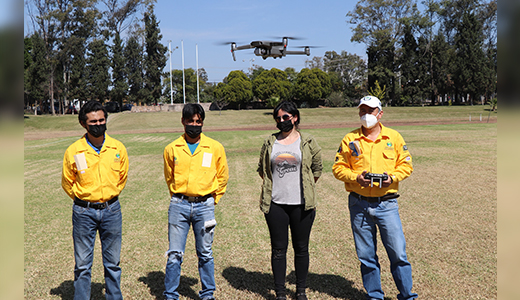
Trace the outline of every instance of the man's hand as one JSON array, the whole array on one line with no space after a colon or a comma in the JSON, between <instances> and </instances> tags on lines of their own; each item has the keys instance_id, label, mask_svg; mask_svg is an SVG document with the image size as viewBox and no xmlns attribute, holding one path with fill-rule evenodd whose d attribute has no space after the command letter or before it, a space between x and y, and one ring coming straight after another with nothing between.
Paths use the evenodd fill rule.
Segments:
<instances>
[{"instance_id":1,"label":"man's hand","mask_svg":"<svg viewBox=\"0 0 520 300\"><path fill-rule=\"evenodd\" d=\"M365 174L368 172L365 170L360 174L358 174L356 180L362 187L366 187L370 186L371 181L369 179L365 179Z\"/></svg>"},{"instance_id":2,"label":"man's hand","mask_svg":"<svg viewBox=\"0 0 520 300\"><path fill-rule=\"evenodd\" d=\"M382 183L382 187L386 187L385 188L390 186L393 182L393 178L387 174L387 172L382 173L388 175L388 177L386 181L385 179Z\"/></svg>"}]
</instances>

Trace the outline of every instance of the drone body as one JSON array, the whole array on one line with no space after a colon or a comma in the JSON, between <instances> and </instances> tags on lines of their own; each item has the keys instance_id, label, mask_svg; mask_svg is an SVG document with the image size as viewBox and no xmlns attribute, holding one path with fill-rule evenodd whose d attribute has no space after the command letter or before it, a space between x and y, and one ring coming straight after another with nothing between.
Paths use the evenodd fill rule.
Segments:
<instances>
[{"instance_id":1,"label":"drone body","mask_svg":"<svg viewBox=\"0 0 520 300\"><path fill-rule=\"evenodd\" d=\"M257 56L261 56L265 61L268 57L277 58L281 58L287 55L310 55L310 46L305 46L303 51L293 51L287 50L287 46L289 37L283 37L281 42L275 41L254 41L247 45L237 46L235 42L231 42L231 52L234 60L236 61L235 53L234 52L238 50L250 49L255 48L254 53Z\"/></svg>"}]
</instances>

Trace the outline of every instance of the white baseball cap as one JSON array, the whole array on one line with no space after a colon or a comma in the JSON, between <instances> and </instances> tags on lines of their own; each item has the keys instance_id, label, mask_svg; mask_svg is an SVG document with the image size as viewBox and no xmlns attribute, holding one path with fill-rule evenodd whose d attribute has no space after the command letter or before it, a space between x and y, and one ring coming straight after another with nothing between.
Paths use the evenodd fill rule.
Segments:
<instances>
[{"instance_id":1,"label":"white baseball cap","mask_svg":"<svg viewBox=\"0 0 520 300\"><path fill-rule=\"evenodd\" d=\"M381 112L382 108L380 100L376 97L372 96L366 96L362 98L361 99L359 105L357 106L358 108L362 105L366 105L373 108L374 108L378 107Z\"/></svg>"}]
</instances>

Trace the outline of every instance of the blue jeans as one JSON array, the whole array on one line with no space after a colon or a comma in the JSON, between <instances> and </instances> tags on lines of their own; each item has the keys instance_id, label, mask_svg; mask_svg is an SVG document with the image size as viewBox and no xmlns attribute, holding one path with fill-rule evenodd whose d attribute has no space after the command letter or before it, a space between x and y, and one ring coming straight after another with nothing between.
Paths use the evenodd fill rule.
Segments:
<instances>
[{"instance_id":1,"label":"blue jeans","mask_svg":"<svg viewBox=\"0 0 520 300\"><path fill-rule=\"evenodd\" d=\"M213 299L213 294L216 289L214 275L214 262L212 248L214 229L216 225L214 211L214 199L212 196L203 202L194 203L172 196L168 213L169 228L168 226L169 249L167 253L168 258L165 273L165 290L164 294L167 299L179 299L178 289L180 282L181 269L186 243L187 235L192 224L195 238L195 243L198 260L198 267L202 288L198 295L202 299Z\"/></svg>"},{"instance_id":2,"label":"blue jeans","mask_svg":"<svg viewBox=\"0 0 520 300\"><path fill-rule=\"evenodd\" d=\"M105 293L106 299L122 299L120 286L121 276L120 260L122 229L122 220L121 207L118 200L109 206L103 209L86 208L77 205L73 205L73 213L72 217L75 264L74 275L74 300L86 300L90 299L91 289L91 269L93 262L93 257L96 234L99 230L102 252L106 290Z\"/></svg>"},{"instance_id":3,"label":"blue jeans","mask_svg":"<svg viewBox=\"0 0 520 300\"><path fill-rule=\"evenodd\" d=\"M381 239L390 261L390 265L392 275L397 288L400 293L396 296L399 300L416 298L417 294L411 292L412 288L412 273L411 264L408 262L406 252L406 244L398 209L397 199L393 199L377 203L370 203L350 194L349 197L349 205L351 220L351 225L353 233L357 255L361 263L361 271L363 284L367 293L367 299L384 299L384 294L381 287L380 270L380 266L377 254L377 228L379 228Z\"/></svg>"}]
</instances>

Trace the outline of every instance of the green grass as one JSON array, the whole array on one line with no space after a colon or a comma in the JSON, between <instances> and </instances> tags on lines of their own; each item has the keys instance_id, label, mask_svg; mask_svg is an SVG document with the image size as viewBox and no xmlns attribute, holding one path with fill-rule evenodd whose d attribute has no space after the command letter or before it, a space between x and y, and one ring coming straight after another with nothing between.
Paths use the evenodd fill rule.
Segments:
<instances>
[{"instance_id":1,"label":"green grass","mask_svg":"<svg viewBox=\"0 0 520 300\"><path fill-rule=\"evenodd\" d=\"M414 160L414 174L400 185L400 212L407 240L408 255L413 267L414 289L421 299L493 299L497 297L497 183L497 123L474 123L426 126L395 126L406 141ZM261 142L274 130L242 131L207 131L209 136L220 141L226 149L230 171L228 191L216 208L217 227L214 244L217 299L273 299L269 236L263 215L259 209L260 177L255 173ZM71 201L60 188L61 164L64 151L77 137L63 137L24 141L24 299L71 299L74 261L71 232ZM123 296L128 299L162 299L167 231L168 191L163 177L162 151L179 133L113 134L127 147L130 159L129 179L121 198L123 214L122 275ZM354 127L304 130L315 136L323 150L324 172L317 185L319 203L316 220L311 234L310 253L311 257L308 294L310 299L363 299L363 289L349 223L346 192L342 184L332 176L331 167L341 138ZM250 128L273 125L271 116L261 111L225 111L222 116L210 111L204 128L229 127L242 124ZM174 126L160 123L170 119L180 126L178 113L143 113L139 114L120 114L110 123L109 132L118 128L146 129L149 124L157 129ZM189 234L181 282L181 299L195 299L200 286L193 237ZM385 109L384 119L394 118L394 114L403 120L434 119L435 112L441 112L440 121L453 108L462 119L473 107L442 107L436 108ZM343 122L355 122L355 109L310 109L302 111L302 125L318 124L330 120L344 118ZM59 129L53 123L76 125L74 118L41 116L25 120L25 129L36 134ZM103 273L99 243L97 239L92 279L94 299L103 299ZM388 299L396 299L397 292L389 270L389 264L383 246L378 246L382 269L382 283ZM295 291L295 282L292 249L288 256L288 289Z\"/></svg>"},{"instance_id":2,"label":"green grass","mask_svg":"<svg viewBox=\"0 0 520 300\"><path fill-rule=\"evenodd\" d=\"M424 122L469 121L469 116L472 115L472 122L480 121L481 114L483 122L487 122L488 113L488 106L449 106L427 107L385 107L383 121L388 122L398 122L407 123ZM132 113L131 112L109 114L108 127L110 131L123 131L128 134L133 130L181 130L182 126L180 122L181 112L175 112ZM254 129L258 126L268 126L273 124L272 110L243 110L239 111L229 110L227 111L210 111L206 113L205 129L228 128L247 128ZM66 132L75 131L83 132L83 128L79 125L77 115L69 115L51 116L47 115L39 116L28 115L24 122L24 133ZM302 125L329 123L335 125L358 124L357 108L320 108L318 109L301 109ZM496 121L497 113L492 111L490 121Z\"/></svg>"}]
</instances>

